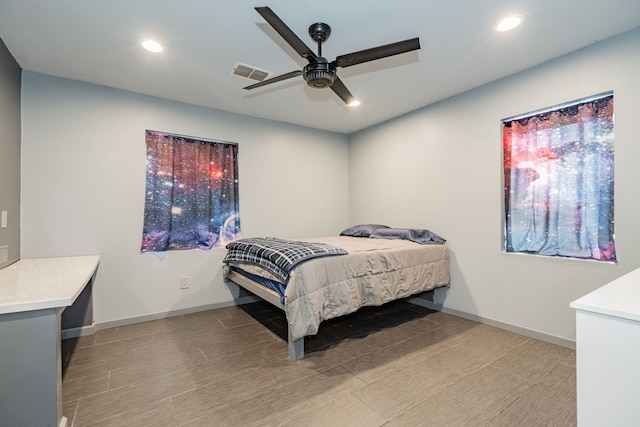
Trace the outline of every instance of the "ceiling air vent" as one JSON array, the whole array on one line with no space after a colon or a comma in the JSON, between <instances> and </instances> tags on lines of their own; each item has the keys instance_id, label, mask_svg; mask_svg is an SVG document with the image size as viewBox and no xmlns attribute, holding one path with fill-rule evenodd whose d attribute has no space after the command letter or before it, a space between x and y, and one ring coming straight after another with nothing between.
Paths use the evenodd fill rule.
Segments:
<instances>
[{"instance_id":1,"label":"ceiling air vent","mask_svg":"<svg viewBox=\"0 0 640 427\"><path fill-rule=\"evenodd\" d=\"M262 81L269 77L272 73L268 71L257 68L246 64L236 63L231 70L231 74L237 76L257 81Z\"/></svg>"}]
</instances>

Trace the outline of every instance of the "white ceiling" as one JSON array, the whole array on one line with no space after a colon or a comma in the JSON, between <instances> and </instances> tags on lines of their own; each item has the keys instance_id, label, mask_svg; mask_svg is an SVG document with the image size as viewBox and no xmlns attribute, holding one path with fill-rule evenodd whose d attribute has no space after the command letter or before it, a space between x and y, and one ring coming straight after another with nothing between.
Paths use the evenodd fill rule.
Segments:
<instances>
[{"instance_id":1,"label":"white ceiling","mask_svg":"<svg viewBox=\"0 0 640 427\"><path fill-rule=\"evenodd\" d=\"M615 35L640 26L640 0L386 0L262 1L176 0L0 0L0 36L23 69L238 113L348 134L541 63ZM323 47L323 55L331 61L339 55L415 37L421 38L421 50L337 70L340 78L362 105L349 109L330 89L312 89L299 77L249 91L241 88L254 82L229 74L236 61L267 70L277 75L303 68L307 61L294 52L255 10L253 6L269 6L314 52L317 48L306 32L311 23L324 22L332 27L331 37ZM510 33L498 33L493 29L499 19L509 13L519 13L526 18L520 27ZM153 54L140 49L139 42L145 38L155 38L165 46L163 54Z\"/></svg>"}]
</instances>

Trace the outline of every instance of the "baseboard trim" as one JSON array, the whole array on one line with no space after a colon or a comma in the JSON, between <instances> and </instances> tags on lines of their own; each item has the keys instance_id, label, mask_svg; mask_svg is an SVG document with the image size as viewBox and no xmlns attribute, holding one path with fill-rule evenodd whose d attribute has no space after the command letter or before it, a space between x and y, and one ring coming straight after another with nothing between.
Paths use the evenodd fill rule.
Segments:
<instances>
[{"instance_id":1,"label":"baseboard trim","mask_svg":"<svg viewBox=\"0 0 640 427\"><path fill-rule=\"evenodd\" d=\"M127 325L204 311L262 301L259 297L249 295L237 298L232 301L205 305L156 313L104 322L95 323L91 325L61 330L61 339L68 339L93 334L98 330ZM512 332L575 350L576 346L575 341L543 332L487 317L478 315L447 307L419 297L415 297L407 300L416 305L450 314L480 323L500 328Z\"/></svg>"},{"instance_id":2,"label":"baseboard trim","mask_svg":"<svg viewBox=\"0 0 640 427\"><path fill-rule=\"evenodd\" d=\"M258 298L251 296L243 296L228 302L210 304L199 306L173 310L128 318L124 318L110 321L95 323L95 330L100 330L115 327L124 326L132 324L161 319L175 316L189 314L204 311L240 305L260 301Z\"/></svg>"},{"instance_id":3,"label":"baseboard trim","mask_svg":"<svg viewBox=\"0 0 640 427\"><path fill-rule=\"evenodd\" d=\"M72 328L61 330L61 339L77 338L81 336L90 335L94 334L96 329L94 324L90 325Z\"/></svg>"},{"instance_id":4,"label":"baseboard trim","mask_svg":"<svg viewBox=\"0 0 640 427\"><path fill-rule=\"evenodd\" d=\"M517 325L487 317L469 313L448 307L420 298L412 298L407 301L423 307L450 314L480 323L495 327L557 345L575 350L576 346L575 341L536 330L527 328Z\"/></svg>"},{"instance_id":5,"label":"baseboard trim","mask_svg":"<svg viewBox=\"0 0 640 427\"><path fill-rule=\"evenodd\" d=\"M263 301L260 298L250 295L240 297L228 302L211 304L168 311L104 322L95 323L91 325L61 330L61 339L68 339L93 334L98 330L155 320L209 310ZM414 297L407 300L416 305L450 314L480 323L500 328L512 332L575 350L576 345L575 341L543 332L487 317L469 313L441 305L418 297Z\"/></svg>"}]
</instances>

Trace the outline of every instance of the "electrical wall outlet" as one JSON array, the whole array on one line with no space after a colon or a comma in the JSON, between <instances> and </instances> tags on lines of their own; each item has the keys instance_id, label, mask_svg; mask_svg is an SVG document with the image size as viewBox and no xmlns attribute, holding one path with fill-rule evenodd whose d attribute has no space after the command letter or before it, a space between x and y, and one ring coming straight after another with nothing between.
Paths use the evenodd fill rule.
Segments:
<instances>
[{"instance_id":1,"label":"electrical wall outlet","mask_svg":"<svg viewBox=\"0 0 640 427\"><path fill-rule=\"evenodd\" d=\"M7 228L7 215L8 215L7 211L3 210L1 213L0 218L1 216L0 223L0 227L3 228Z\"/></svg>"},{"instance_id":2,"label":"electrical wall outlet","mask_svg":"<svg viewBox=\"0 0 640 427\"><path fill-rule=\"evenodd\" d=\"M188 289L189 287L189 277L184 276L186 277L181 277L179 281L180 287L180 289Z\"/></svg>"}]
</instances>

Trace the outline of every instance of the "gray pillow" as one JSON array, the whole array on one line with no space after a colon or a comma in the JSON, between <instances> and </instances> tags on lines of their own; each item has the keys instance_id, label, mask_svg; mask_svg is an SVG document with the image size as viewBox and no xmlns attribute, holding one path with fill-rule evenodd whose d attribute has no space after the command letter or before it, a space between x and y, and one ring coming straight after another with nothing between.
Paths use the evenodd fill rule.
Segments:
<instances>
[{"instance_id":1,"label":"gray pillow","mask_svg":"<svg viewBox=\"0 0 640 427\"><path fill-rule=\"evenodd\" d=\"M445 239L427 229L411 229L389 228L384 229L379 229L369 235L371 238L388 239L399 239L412 241L421 244L442 244L446 242Z\"/></svg>"},{"instance_id":2,"label":"gray pillow","mask_svg":"<svg viewBox=\"0 0 640 427\"><path fill-rule=\"evenodd\" d=\"M340 233L341 236L364 237L369 237L375 230L389 228L388 226L379 224L358 224L360 225L355 225L348 228L344 230Z\"/></svg>"}]
</instances>

